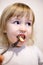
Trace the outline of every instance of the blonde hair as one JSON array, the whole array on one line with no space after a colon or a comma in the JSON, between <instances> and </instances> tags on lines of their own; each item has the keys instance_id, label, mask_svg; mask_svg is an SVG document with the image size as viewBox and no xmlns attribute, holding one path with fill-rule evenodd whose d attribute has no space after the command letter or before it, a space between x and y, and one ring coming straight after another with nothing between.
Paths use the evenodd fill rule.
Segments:
<instances>
[{"instance_id":1,"label":"blonde hair","mask_svg":"<svg viewBox=\"0 0 43 65\"><path fill-rule=\"evenodd\" d=\"M3 44L8 44L8 42L9 42L5 33L4 34L5 27L6 29L6 24L10 18L14 16L21 17L26 13L28 14L26 15L28 18L28 20L31 13L33 17L32 24L34 24L35 17L33 12L31 8L27 5L23 3L16 3L14 4L13 4L9 6L6 8L5 9L2 14L1 16L1 20L0 24L1 28L0 26L1 32L1 36L2 40L1 38Z\"/></svg>"}]
</instances>

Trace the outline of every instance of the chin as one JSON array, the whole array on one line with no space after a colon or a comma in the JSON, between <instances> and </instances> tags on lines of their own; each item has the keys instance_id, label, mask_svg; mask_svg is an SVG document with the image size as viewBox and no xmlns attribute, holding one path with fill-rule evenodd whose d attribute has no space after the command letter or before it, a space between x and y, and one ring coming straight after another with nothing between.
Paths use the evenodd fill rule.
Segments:
<instances>
[{"instance_id":1,"label":"chin","mask_svg":"<svg viewBox=\"0 0 43 65\"><path fill-rule=\"evenodd\" d=\"M19 44L16 46L20 47L24 45L23 44Z\"/></svg>"},{"instance_id":2,"label":"chin","mask_svg":"<svg viewBox=\"0 0 43 65\"><path fill-rule=\"evenodd\" d=\"M23 43L24 44L18 44L17 47L21 47L27 45Z\"/></svg>"}]
</instances>

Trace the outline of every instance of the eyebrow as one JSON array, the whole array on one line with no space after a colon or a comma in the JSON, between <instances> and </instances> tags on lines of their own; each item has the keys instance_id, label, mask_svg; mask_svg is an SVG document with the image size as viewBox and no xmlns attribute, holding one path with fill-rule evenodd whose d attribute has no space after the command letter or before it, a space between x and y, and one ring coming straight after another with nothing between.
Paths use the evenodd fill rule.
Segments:
<instances>
[{"instance_id":1,"label":"eyebrow","mask_svg":"<svg viewBox=\"0 0 43 65\"><path fill-rule=\"evenodd\" d=\"M23 17L19 16L14 16L16 17L12 17L9 21L12 21L19 20ZM27 21L33 22L32 21L32 19L31 21L27 15L26 20Z\"/></svg>"}]
</instances>

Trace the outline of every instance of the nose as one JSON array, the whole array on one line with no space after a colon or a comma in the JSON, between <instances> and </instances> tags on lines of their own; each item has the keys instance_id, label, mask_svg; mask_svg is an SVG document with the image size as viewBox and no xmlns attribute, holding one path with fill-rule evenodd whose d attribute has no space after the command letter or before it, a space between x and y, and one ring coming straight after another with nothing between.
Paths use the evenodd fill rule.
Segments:
<instances>
[{"instance_id":1,"label":"nose","mask_svg":"<svg viewBox=\"0 0 43 65\"><path fill-rule=\"evenodd\" d=\"M25 33L26 32L26 28L24 24L21 24L20 27L20 32Z\"/></svg>"}]
</instances>

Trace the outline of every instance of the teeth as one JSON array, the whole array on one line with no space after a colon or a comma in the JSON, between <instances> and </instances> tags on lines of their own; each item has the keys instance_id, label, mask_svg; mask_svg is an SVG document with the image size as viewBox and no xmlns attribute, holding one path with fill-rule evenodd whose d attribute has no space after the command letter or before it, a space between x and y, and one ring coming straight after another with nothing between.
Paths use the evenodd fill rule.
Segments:
<instances>
[{"instance_id":1,"label":"teeth","mask_svg":"<svg viewBox=\"0 0 43 65\"><path fill-rule=\"evenodd\" d=\"M19 35L19 40L23 42L25 40L20 36Z\"/></svg>"}]
</instances>

